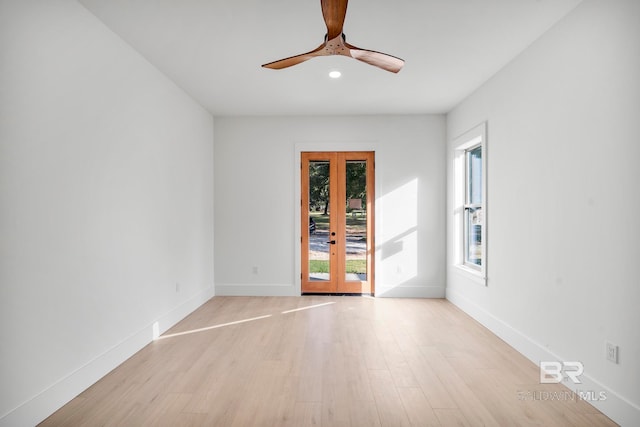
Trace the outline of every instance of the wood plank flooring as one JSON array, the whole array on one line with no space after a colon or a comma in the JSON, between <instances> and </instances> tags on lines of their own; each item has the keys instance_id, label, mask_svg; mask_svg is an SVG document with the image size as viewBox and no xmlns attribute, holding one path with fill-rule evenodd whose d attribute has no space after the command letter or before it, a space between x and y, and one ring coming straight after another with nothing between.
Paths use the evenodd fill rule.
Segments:
<instances>
[{"instance_id":1,"label":"wood plank flooring","mask_svg":"<svg viewBox=\"0 0 640 427\"><path fill-rule=\"evenodd\" d=\"M613 422L586 402L570 398L570 392L561 385L539 384L538 367L447 301L430 299L396 299L337 296L306 296L302 297L215 297L173 328L46 419L40 426L339 426L616 426ZM552 392L564 399L546 399Z\"/></svg>"}]
</instances>

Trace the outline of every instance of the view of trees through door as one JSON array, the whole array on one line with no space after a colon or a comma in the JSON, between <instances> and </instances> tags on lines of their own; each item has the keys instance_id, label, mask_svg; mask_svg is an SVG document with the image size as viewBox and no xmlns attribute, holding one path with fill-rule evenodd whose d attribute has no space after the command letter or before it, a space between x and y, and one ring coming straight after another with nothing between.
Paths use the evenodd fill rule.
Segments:
<instances>
[{"instance_id":1,"label":"view of trees through door","mask_svg":"<svg viewBox=\"0 0 640 427\"><path fill-rule=\"evenodd\" d=\"M372 213L373 175L373 152L339 152L337 153L303 153L303 208L308 205L308 211L303 213L303 225L309 229L303 231L303 292L371 293L371 251L373 236L372 231L373 217Z\"/></svg>"}]
</instances>

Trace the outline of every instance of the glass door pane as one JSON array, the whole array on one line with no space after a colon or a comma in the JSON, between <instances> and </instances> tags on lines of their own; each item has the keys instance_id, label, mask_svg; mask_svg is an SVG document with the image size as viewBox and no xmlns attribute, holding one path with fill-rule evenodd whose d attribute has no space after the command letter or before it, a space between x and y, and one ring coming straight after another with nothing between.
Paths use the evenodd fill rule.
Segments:
<instances>
[{"instance_id":1,"label":"glass door pane","mask_svg":"<svg viewBox=\"0 0 640 427\"><path fill-rule=\"evenodd\" d=\"M308 221L309 225L308 236L308 281L327 281L331 280L330 251L330 206L329 200L330 194L330 161L321 160L319 161L309 161L308 177L309 181L308 208Z\"/></svg>"},{"instance_id":2,"label":"glass door pane","mask_svg":"<svg viewBox=\"0 0 640 427\"><path fill-rule=\"evenodd\" d=\"M346 197L345 210L345 281L367 281L367 275L367 181L367 161L350 160L346 162L345 177L345 193Z\"/></svg>"}]
</instances>

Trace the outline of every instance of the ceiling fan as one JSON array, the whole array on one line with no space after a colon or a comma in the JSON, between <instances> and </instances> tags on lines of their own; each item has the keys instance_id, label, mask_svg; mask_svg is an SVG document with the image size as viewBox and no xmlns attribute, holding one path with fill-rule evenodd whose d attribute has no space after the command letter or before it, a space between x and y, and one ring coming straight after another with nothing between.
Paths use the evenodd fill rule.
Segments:
<instances>
[{"instance_id":1,"label":"ceiling fan","mask_svg":"<svg viewBox=\"0 0 640 427\"><path fill-rule=\"evenodd\" d=\"M321 0L322 11L327 30L324 43L312 51L262 65L262 67L273 69L283 69L303 62L318 56L341 55L354 58L368 64L376 66L390 72L396 73L400 71L404 64L404 60L390 55L374 51L359 48L347 43L346 38L343 32L343 26L346 14L348 0Z\"/></svg>"}]
</instances>

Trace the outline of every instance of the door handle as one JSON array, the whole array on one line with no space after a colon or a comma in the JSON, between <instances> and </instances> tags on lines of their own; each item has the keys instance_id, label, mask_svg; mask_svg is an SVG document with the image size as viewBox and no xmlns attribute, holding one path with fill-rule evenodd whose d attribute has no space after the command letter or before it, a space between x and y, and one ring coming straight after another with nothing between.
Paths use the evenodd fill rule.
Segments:
<instances>
[{"instance_id":1,"label":"door handle","mask_svg":"<svg viewBox=\"0 0 640 427\"><path fill-rule=\"evenodd\" d=\"M336 244L336 240L330 240L332 241L328 241L325 243L334 245Z\"/></svg>"}]
</instances>

